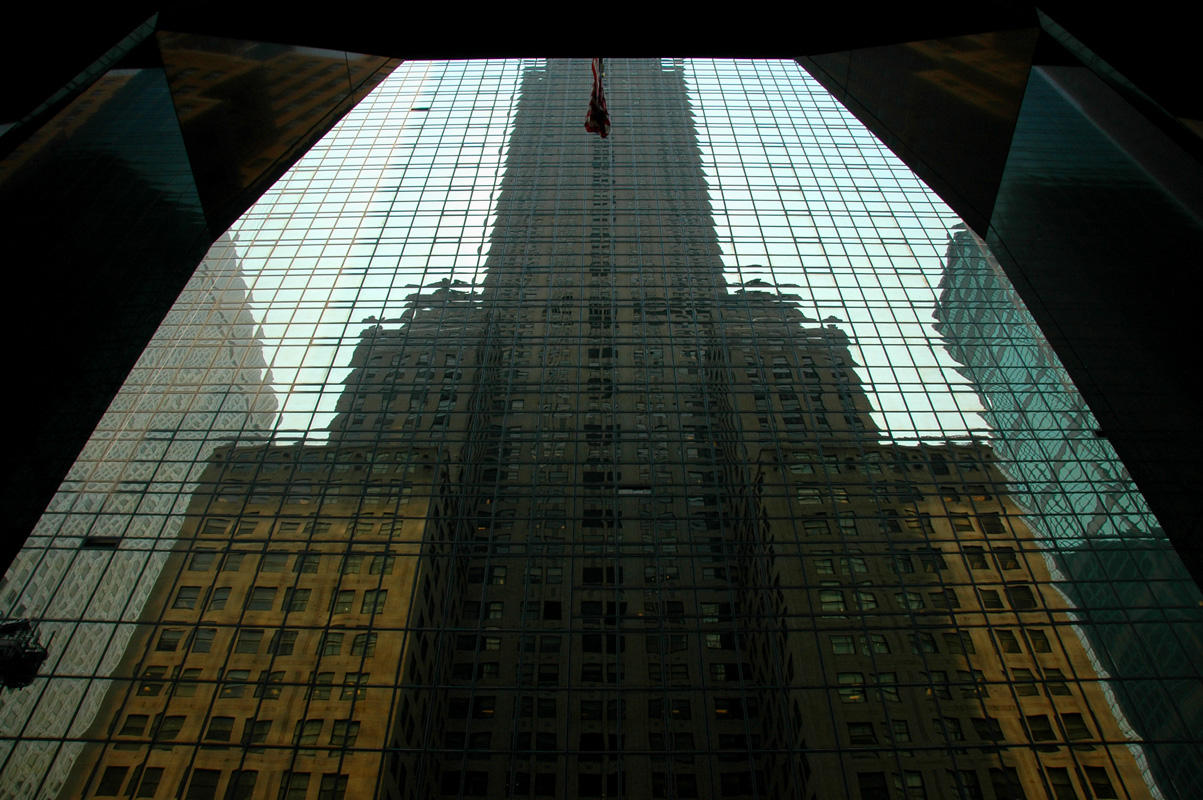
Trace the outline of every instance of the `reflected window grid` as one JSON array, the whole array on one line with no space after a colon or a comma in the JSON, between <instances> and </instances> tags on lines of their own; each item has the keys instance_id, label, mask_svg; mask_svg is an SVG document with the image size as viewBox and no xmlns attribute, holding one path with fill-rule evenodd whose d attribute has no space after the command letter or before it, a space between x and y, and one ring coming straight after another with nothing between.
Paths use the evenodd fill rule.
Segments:
<instances>
[{"instance_id":1,"label":"reflected window grid","mask_svg":"<svg viewBox=\"0 0 1203 800\"><path fill-rule=\"evenodd\" d=\"M1195 735L1164 681L1197 682L1197 620L1137 628L1131 607L1188 615L1196 594L1110 447L1092 436L1092 418L990 257L945 206L793 63L715 61L611 66L613 97L639 98L648 129L692 116L694 126L644 134L672 157L648 182L618 143L566 150L572 165L539 166L539 136L561 136L559 117L525 112L519 96L553 97L565 65L534 62L406 63L306 156L216 245L127 382L3 585L10 616L35 617L53 638L51 674L3 706L5 775L53 797L62 785L146 797L184 781L191 795L338 797L368 790L399 795L600 796L604 793L684 797L802 794L809 787L848 796L1172 796L1156 779L1157 742L1134 731L1133 698L1152 700L1186 739ZM1173 672L1151 680L1103 680L1130 641L1155 650ZM1071 609L1078 601L1110 613L1089 629ZM557 170L579 170L589 182L547 190ZM1149 586L1144 604L1111 587ZM186 775L168 764L196 760Z\"/></svg>"}]
</instances>

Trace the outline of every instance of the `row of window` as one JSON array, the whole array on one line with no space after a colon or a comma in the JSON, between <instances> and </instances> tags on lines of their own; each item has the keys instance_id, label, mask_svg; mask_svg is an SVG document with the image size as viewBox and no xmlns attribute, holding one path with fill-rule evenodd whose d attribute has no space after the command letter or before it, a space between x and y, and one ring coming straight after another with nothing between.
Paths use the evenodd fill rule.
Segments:
<instances>
[{"instance_id":1,"label":"row of window","mask_svg":"<svg viewBox=\"0 0 1203 800\"><path fill-rule=\"evenodd\" d=\"M191 571L211 571L220 564L220 572L238 572L242 570L248 555L257 560L259 571L263 573L280 573L285 571L291 559L293 572L308 574L318 573L333 562L337 563L340 574L360 574L366 564L369 574L392 574L396 556L387 554L371 554L325 555L318 553L291 553L271 552L263 554L236 550L224 552L199 549L191 552L186 570ZM276 532L286 535L291 531L283 529L287 522L279 522ZM229 520L206 520L206 525L213 522L220 526L228 526ZM303 523L295 522L296 527L291 532L296 533ZM253 525L259 525L258 521L248 521Z\"/></svg>"},{"instance_id":2,"label":"row of window","mask_svg":"<svg viewBox=\"0 0 1203 800\"><path fill-rule=\"evenodd\" d=\"M282 670L261 670L253 682L250 669L226 669L216 682L218 698L243 698L248 688L253 688L253 696L268 699L279 699L285 687L286 672ZM137 692L138 697L157 697L170 685L174 697L191 697L196 695L198 685L213 685L213 681L202 681L201 668L189 668L179 671L179 679L167 684L167 666L148 666L143 671L142 680L138 683ZM335 687L335 673L331 671L311 672L306 685L306 698L329 700ZM346 672L337 699L346 700L365 698L370 682L370 673ZM375 644L371 638L363 640L365 649ZM182 726L183 717L167 717L178 720Z\"/></svg>"},{"instance_id":3,"label":"row of window","mask_svg":"<svg viewBox=\"0 0 1203 800\"><path fill-rule=\"evenodd\" d=\"M147 714L130 714L125 719L118 735L122 737L172 739L176 738L183 725L184 717L157 715L153 720ZM356 745L361 723L351 719L335 719L330 728L328 745L340 747ZM237 718L230 716L212 716L205 727L203 740L207 742L234 742L233 734ZM273 719L245 719L240 742L251 747L267 743L273 723ZM298 745L316 745L325 725L325 719L305 719L297 722L292 743Z\"/></svg>"},{"instance_id":4,"label":"row of window","mask_svg":"<svg viewBox=\"0 0 1203 800\"><path fill-rule=\"evenodd\" d=\"M681 763L693 763L695 754L705 754L705 750L698 750L691 732L676 731L669 734L650 732L647 737L649 751L673 752L675 760ZM537 758L553 758L560 752L559 737L556 732L533 732L525 731L506 736L512 746L512 751L518 758L527 753L535 753ZM576 753L580 761L589 761L606 752L612 757L624 753L624 737L620 734L592 732L581 732L578 737L579 747ZM461 731L449 731L444 734L442 744L445 749L454 751L477 750L480 757L491 757L497 753L492 748L493 732L487 730L468 733ZM719 734L717 741L720 750L740 750L743 754L735 754L735 759L746 759L746 751L759 745L760 736L743 734ZM730 760L733 754L719 755L719 760Z\"/></svg>"},{"instance_id":5,"label":"row of window","mask_svg":"<svg viewBox=\"0 0 1203 800\"><path fill-rule=\"evenodd\" d=\"M498 711L498 696L474 694L470 697L451 697L448 702L447 716L453 720L480 719L494 719ZM715 720L734 720L754 717L759 714L759 703L754 697L713 697L710 702ZM647 720L692 720L693 703L690 699L653 697L647 700ZM547 704L548 716L555 716L555 700L539 698L540 717L544 717L543 704ZM525 705L519 709L519 716L531 716L530 712L534 707L534 698L520 698ZM582 715L588 710L589 715L601 714L601 701L584 701L589 703L588 709L582 704ZM620 701L609 701L611 713L616 714L622 706ZM600 671L604 668L615 669L615 664L601 665L589 665Z\"/></svg>"},{"instance_id":6,"label":"row of window","mask_svg":"<svg viewBox=\"0 0 1203 800\"><path fill-rule=\"evenodd\" d=\"M292 655L296 648L299 631L288 629L273 630L268 638L268 629L240 627L235 635L231 652L237 654ZM194 653L211 653L217 634L217 628L200 627L192 630L168 629L161 631L154 650L160 652L173 652L186 648ZM341 632L326 631L321 635L317 649L317 655L334 656L344 654L344 640L350 639L349 654L356 656L374 656L378 636L376 632L357 633L349 635Z\"/></svg>"},{"instance_id":7,"label":"row of window","mask_svg":"<svg viewBox=\"0 0 1203 800\"><path fill-rule=\"evenodd\" d=\"M279 612L302 612L307 610L314 590L306 588L279 587L269 586L253 586L246 596L243 606L247 611L276 611L276 596L282 595ZM172 602L172 609L188 610L204 607L211 611L225 609L233 591L232 587L180 586ZM384 609L388 594L387 589L369 589L361 592L354 590L336 590L331 594L329 609L334 614L350 613L354 611L356 596L360 596L359 613L376 614Z\"/></svg>"},{"instance_id":8,"label":"row of window","mask_svg":"<svg viewBox=\"0 0 1203 800\"><path fill-rule=\"evenodd\" d=\"M976 589L981 608L988 610L1001 610L1009 607L1014 610L1031 610L1039 608L1036 596L1028 585L1009 585L1004 590L1009 606L1003 602L1003 594L997 590L980 588ZM899 592L892 595L898 608L910 610L920 610L929 606L934 609L954 609L963 608L958 592L953 587L929 591L926 598L920 593L908 591ZM823 613L849 611L845 590L826 588L818 591L819 607ZM876 610L880 607L877 594L867 589L857 589L851 593L855 609L862 611Z\"/></svg>"},{"instance_id":9,"label":"row of window","mask_svg":"<svg viewBox=\"0 0 1203 800\"><path fill-rule=\"evenodd\" d=\"M888 779L885 772L861 772L857 775L861 800L882 800L893 797L909 800L925 800L929 795L922 773L909 770L895 773ZM1112 800L1119 797L1106 769L1098 766L1083 766L1078 769L1078 779L1081 784L1090 788L1090 795L1099 800ZM989 769L989 781L996 798L1023 798L1029 796L1021 787L1017 771L1008 767L998 767ZM1044 771L1051 797L1061 800L1078 800L1082 796L1076 788L1069 769L1062 767L1045 767ZM949 786L956 786L960 796L968 798L984 798L983 784L976 772L969 770L948 770L947 774Z\"/></svg>"},{"instance_id":10,"label":"row of window","mask_svg":"<svg viewBox=\"0 0 1203 800\"><path fill-rule=\"evenodd\" d=\"M495 796L491 789L489 772L467 770L462 772L446 771L442 773L439 789L442 794L454 796ZM582 771L575 775L575 794L581 797L626 797L625 773L604 774ZM659 798L669 797L694 798L699 797L697 776L692 773L676 771L671 776L656 770L652 775L652 797ZM514 772L506 796L529 795L532 791L535 796L557 796L557 775L553 773ZM754 792L755 781L749 772L721 772L718 777L721 797L744 797Z\"/></svg>"}]
</instances>

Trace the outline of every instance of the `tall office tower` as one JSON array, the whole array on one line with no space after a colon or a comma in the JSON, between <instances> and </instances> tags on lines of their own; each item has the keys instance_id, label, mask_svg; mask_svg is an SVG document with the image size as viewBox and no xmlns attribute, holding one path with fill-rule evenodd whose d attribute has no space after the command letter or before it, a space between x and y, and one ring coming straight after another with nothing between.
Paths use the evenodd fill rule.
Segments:
<instances>
[{"instance_id":1,"label":"tall office tower","mask_svg":"<svg viewBox=\"0 0 1203 800\"><path fill-rule=\"evenodd\" d=\"M613 62L606 74L615 132L604 142L581 130L588 62L556 61L525 66L483 276L473 283L446 277L404 293L405 312L374 319L359 335L325 441L224 448L207 462L183 532L157 582L64 795L211 798L643 797L1144 798L1159 795L1051 576L1049 564L986 445L977 440L897 443L879 420L851 339L837 322L804 315L804 299L755 277L732 285L714 219L681 63ZM451 89L439 84L409 111L426 114Z\"/></svg>"},{"instance_id":2,"label":"tall office tower","mask_svg":"<svg viewBox=\"0 0 1203 800\"><path fill-rule=\"evenodd\" d=\"M222 448L209 460L192 497L188 520L158 580L98 718L86 738L93 742L61 793L63 797L130 795L141 797L308 797L366 797L374 795L381 774L398 687L419 678L399 672L417 635L413 625L445 624L445 551L458 537L449 493L452 483L444 448L464 445L463 414L450 426L437 398L449 390L423 391L429 364L456 365L439 374L461 376L458 355L466 343L445 334L457 328L475 337L480 315L453 293L437 292L415 300L437 304L437 312L411 316L400 330L368 329L353 361L356 367L342 400L348 411L328 446L297 444ZM404 405L412 414L381 416L381 401Z\"/></svg>"}]
</instances>

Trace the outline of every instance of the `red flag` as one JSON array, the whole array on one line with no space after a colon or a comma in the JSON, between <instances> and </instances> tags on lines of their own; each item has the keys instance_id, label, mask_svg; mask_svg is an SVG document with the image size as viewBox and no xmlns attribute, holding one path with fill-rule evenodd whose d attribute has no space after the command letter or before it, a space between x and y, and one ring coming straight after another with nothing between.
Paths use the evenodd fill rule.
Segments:
<instances>
[{"instance_id":1,"label":"red flag","mask_svg":"<svg viewBox=\"0 0 1203 800\"><path fill-rule=\"evenodd\" d=\"M602 79L603 64L601 58L592 58L593 84L591 97L585 123L585 128L588 132L597 133L603 138L607 138L610 128L610 121L605 100Z\"/></svg>"}]
</instances>

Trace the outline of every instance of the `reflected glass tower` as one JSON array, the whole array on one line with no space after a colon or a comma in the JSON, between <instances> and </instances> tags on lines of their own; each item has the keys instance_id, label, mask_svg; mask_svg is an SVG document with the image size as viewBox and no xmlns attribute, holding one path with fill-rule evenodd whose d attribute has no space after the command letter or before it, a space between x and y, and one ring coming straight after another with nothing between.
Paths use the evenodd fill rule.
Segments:
<instances>
[{"instance_id":1,"label":"reflected glass tower","mask_svg":"<svg viewBox=\"0 0 1203 800\"><path fill-rule=\"evenodd\" d=\"M1028 513L1026 520L1062 581L1059 588L1075 607L1093 657L1114 680L1107 685L1145 745L1144 752L1160 783L1187 797L1203 792L1203 769L1189 731L1203 711L1203 686L1171 677L1187 674L1203 643L1203 598L1132 482L1090 410L1069 386L1065 370L1026 316L995 259L980 240L963 228L951 236L938 311L938 327L950 350L983 399L984 416L994 434L993 446L1014 498Z\"/></svg>"},{"instance_id":2,"label":"reflected glass tower","mask_svg":"<svg viewBox=\"0 0 1203 800\"><path fill-rule=\"evenodd\" d=\"M935 243L956 221L792 64L700 64L656 60L609 62L606 78L614 132L604 141L583 132L589 62L417 65L388 82L236 229L273 390L282 398L273 442L248 436L195 457L184 523L168 541L126 647L92 671L96 709L78 730L45 739L71 770L65 782L29 785L39 796L236 798L621 797L686 798L1155 798L1174 794L1148 767L1144 731L1134 732L1059 580L1041 515L987 436L982 411L932 326L941 261ZM54 673L31 687L46 692L67 677ZM1177 680L1199 682L1188 664L1176 664Z\"/></svg>"}]
</instances>

